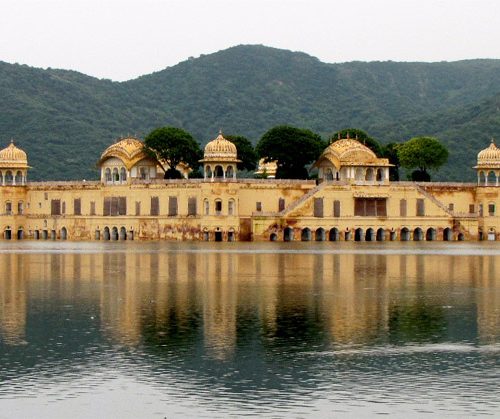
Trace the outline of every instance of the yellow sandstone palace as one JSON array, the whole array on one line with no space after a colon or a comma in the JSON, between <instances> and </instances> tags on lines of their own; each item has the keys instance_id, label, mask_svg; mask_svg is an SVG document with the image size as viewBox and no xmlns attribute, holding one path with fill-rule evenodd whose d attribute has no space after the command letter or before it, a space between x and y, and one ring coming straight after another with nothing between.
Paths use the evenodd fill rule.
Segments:
<instances>
[{"instance_id":1,"label":"yellow sandstone palace","mask_svg":"<svg viewBox=\"0 0 500 419\"><path fill-rule=\"evenodd\" d=\"M135 138L123 138L105 150L98 163L101 175L100 181L49 182L27 182L28 167L27 154L12 143L0 152L0 230L4 240L129 240L282 241L300 240L304 241L467 240L500 240L500 218L498 214L500 183L500 150L493 142L478 154L476 170L478 175L477 183L439 183L389 182L389 160L378 158L368 147L353 139L339 139L328 146L314 165L319 171L319 180L237 179L237 153L235 145L220 135L206 145L203 159L204 179L165 180L157 162L144 152L142 142Z\"/></svg>"}]
</instances>

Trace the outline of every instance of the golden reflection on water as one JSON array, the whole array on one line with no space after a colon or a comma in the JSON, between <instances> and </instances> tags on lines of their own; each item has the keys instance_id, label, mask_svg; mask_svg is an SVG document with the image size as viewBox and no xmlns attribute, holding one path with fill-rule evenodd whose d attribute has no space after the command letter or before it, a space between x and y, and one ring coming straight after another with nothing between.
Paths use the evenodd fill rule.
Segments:
<instances>
[{"instance_id":1,"label":"golden reflection on water","mask_svg":"<svg viewBox=\"0 0 500 419\"><path fill-rule=\"evenodd\" d=\"M133 346L141 342L147 322L160 336L192 329L194 324L201 324L206 355L221 361L232 356L237 344L239 318L255 319L256 325L265 335L274 336L279 332L281 322L311 318L321 325L321 332L334 344L363 344L393 336L411 340L416 327L411 322L416 318L437 317L440 324L428 322L428 327L441 331L451 322L447 313L463 311L475 324L478 343L497 343L500 339L500 259L495 256L470 256L415 254L355 254L245 253L165 252L141 253L123 251L115 253L86 254L0 253L0 336L7 345L25 344L26 325L30 304L38 302L56 306L66 305L96 306L95 316L106 336L121 344Z\"/></svg>"}]
</instances>

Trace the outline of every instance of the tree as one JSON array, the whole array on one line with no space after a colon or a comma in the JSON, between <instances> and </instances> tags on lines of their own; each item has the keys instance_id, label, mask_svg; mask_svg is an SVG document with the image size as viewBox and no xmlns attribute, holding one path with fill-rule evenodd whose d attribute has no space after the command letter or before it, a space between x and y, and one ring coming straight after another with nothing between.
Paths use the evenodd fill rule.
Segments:
<instances>
[{"instance_id":1,"label":"tree","mask_svg":"<svg viewBox=\"0 0 500 419\"><path fill-rule=\"evenodd\" d=\"M256 147L257 154L267 162L277 160L278 170L277 168L276 178L303 179L309 177L305 165L317 159L326 146L320 136L309 130L288 126L277 126L267 131L262 137Z\"/></svg>"},{"instance_id":2,"label":"tree","mask_svg":"<svg viewBox=\"0 0 500 419\"><path fill-rule=\"evenodd\" d=\"M226 135L225 138L232 142L236 146L238 159L242 161L236 165L239 170L246 170L251 171L255 170L257 164L258 158L257 154L251 142L246 137L240 136Z\"/></svg>"},{"instance_id":3,"label":"tree","mask_svg":"<svg viewBox=\"0 0 500 419\"><path fill-rule=\"evenodd\" d=\"M433 169L437 170L448 160L448 151L436 138L430 137L415 137L397 147L397 153L401 166L408 169L417 169L412 172L412 180L417 181L430 181L430 175L427 170Z\"/></svg>"},{"instance_id":4,"label":"tree","mask_svg":"<svg viewBox=\"0 0 500 419\"><path fill-rule=\"evenodd\" d=\"M168 170L164 165L165 174L165 178L178 178L183 177L176 168L178 164L182 162L187 164L195 171L199 165L199 161L202 157L201 149L197 141L193 138L191 134L179 128L173 127L162 127L154 130L147 135L144 142L146 152L159 160L161 164L168 165Z\"/></svg>"},{"instance_id":5,"label":"tree","mask_svg":"<svg viewBox=\"0 0 500 419\"><path fill-rule=\"evenodd\" d=\"M352 139L356 139L365 145L373 151L379 158L382 154L382 148L379 142L373 138L368 135L365 131L359 129L353 128L346 128L341 130L334 133L330 138L330 142L334 142L340 139L348 137Z\"/></svg>"}]
</instances>

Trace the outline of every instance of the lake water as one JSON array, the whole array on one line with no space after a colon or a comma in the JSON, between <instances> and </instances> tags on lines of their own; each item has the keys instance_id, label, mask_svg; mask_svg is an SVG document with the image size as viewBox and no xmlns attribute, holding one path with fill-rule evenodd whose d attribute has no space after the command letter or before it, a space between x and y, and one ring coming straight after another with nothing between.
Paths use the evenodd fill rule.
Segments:
<instances>
[{"instance_id":1,"label":"lake water","mask_svg":"<svg viewBox=\"0 0 500 419\"><path fill-rule=\"evenodd\" d=\"M1 242L0 247L0 418L95 418L263 416L268 417L356 417L388 414L399 417L500 415L500 243L169 243L109 243Z\"/></svg>"}]
</instances>

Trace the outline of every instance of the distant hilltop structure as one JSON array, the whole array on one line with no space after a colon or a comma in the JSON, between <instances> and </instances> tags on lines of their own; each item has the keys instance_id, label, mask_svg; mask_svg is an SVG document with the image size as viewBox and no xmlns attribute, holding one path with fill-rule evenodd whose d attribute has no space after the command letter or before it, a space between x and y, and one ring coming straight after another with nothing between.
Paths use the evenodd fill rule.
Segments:
<instances>
[{"instance_id":1,"label":"distant hilltop structure","mask_svg":"<svg viewBox=\"0 0 500 419\"><path fill-rule=\"evenodd\" d=\"M187 179L190 168L182 164L177 167L185 179L163 180L162 164L144 151L143 142L137 138L122 138L105 150L99 159L100 181L64 182L28 182L28 156L12 142L0 152L0 233L3 240L192 240L219 241L317 241L500 240L500 220L497 210L499 202L500 150L493 142L477 156L477 183L439 183L393 182L389 180L390 164L387 159L378 158L369 148L355 139L341 138L329 145L314 164L318 171L318 181L276 179L277 162L259 162L258 179L239 179L237 175L238 151L233 143L220 134L204 147L203 179Z\"/></svg>"}]
</instances>

